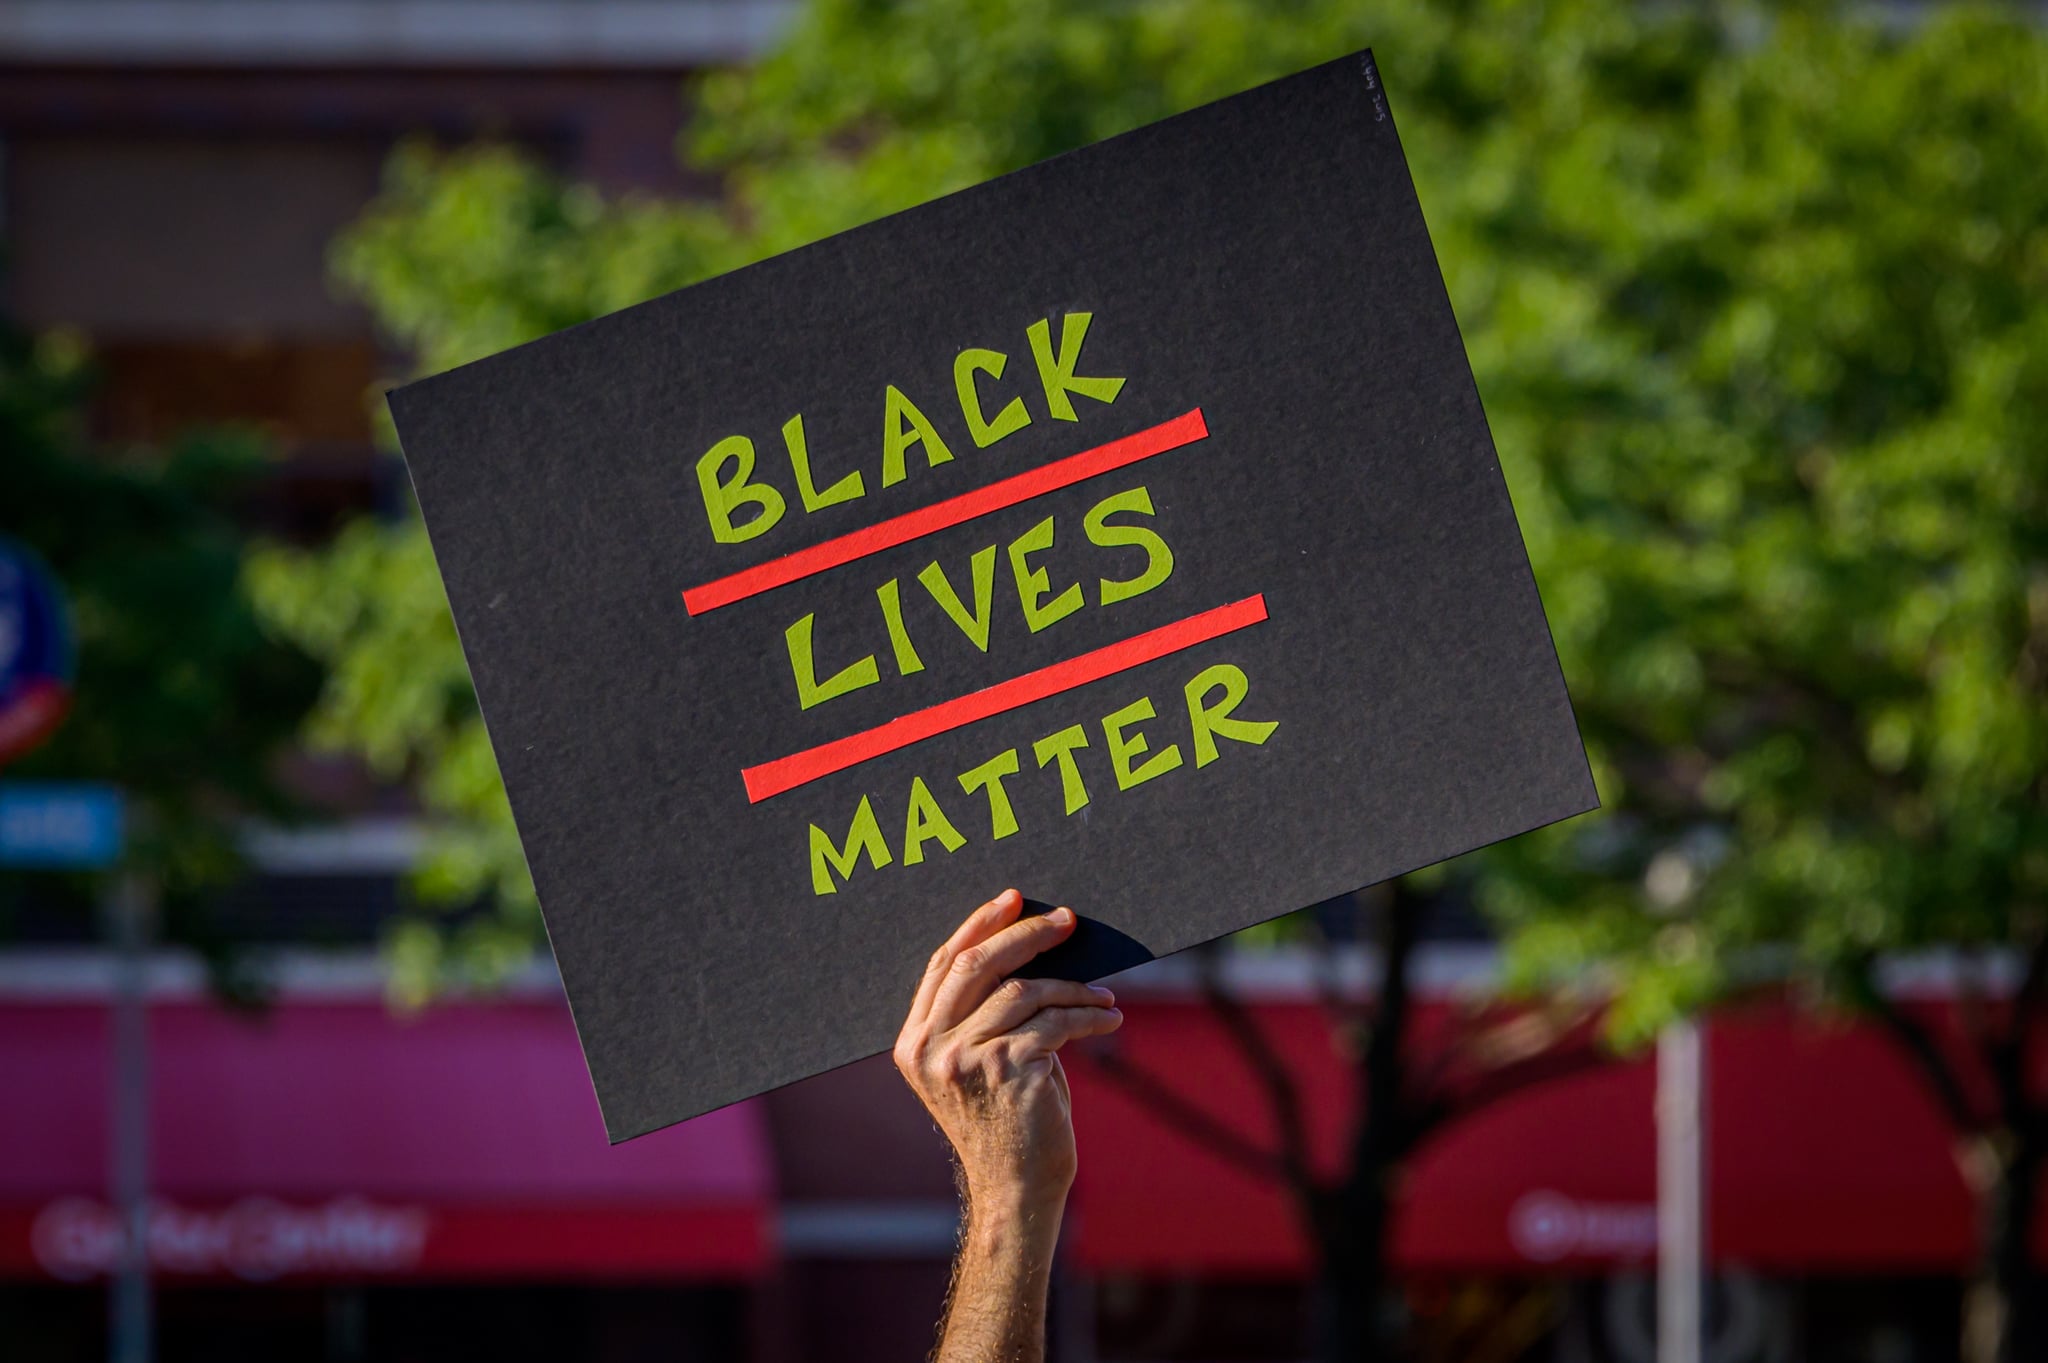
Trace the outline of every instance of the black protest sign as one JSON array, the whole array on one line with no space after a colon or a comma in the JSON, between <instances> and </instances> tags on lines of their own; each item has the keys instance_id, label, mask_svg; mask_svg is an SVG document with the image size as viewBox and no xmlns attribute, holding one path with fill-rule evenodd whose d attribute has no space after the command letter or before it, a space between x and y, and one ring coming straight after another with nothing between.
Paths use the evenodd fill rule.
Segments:
<instances>
[{"instance_id":1,"label":"black protest sign","mask_svg":"<svg viewBox=\"0 0 2048 1363\"><path fill-rule=\"evenodd\" d=\"M1319 68L400 390L391 400L612 1137L621 1139L888 1047L927 955L969 909L1006 885L1079 911L1084 928L1043 968L1094 977L1593 807L1593 789L1516 523L1375 68L1363 55Z\"/></svg>"}]
</instances>

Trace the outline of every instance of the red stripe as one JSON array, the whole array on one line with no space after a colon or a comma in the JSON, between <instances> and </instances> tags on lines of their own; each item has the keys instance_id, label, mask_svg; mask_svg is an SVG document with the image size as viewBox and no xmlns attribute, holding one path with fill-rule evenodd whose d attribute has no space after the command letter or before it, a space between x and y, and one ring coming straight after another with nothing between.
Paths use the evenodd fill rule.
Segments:
<instances>
[{"instance_id":1,"label":"red stripe","mask_svg":"<svg viewBox=\"0 0 2048 1363\"><path fill-rule=\"evenodd\" d=\"M1111 442L800 551L682 592L688 613L695 616L1026 501L1205 438L1209 434L1200 408Z\"/></svg>"},{"instance_id":2,"label":"red stripe","mask_svg":"<svg viewBox=\"0 0 2048 1363\"><path fill-rule=\"evenodd\" d=\"M937 735L1099 680L1268 619L1263 593L1182 620L857 733L741 772L752 804L791 789Z\"/></svg>"}]
</instances>

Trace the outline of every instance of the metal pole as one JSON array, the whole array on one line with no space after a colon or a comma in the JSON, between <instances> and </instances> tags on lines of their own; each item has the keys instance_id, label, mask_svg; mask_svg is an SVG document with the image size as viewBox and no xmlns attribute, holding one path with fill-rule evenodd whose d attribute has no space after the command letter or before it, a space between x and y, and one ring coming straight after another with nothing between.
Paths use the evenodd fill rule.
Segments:
<instances>
[{"instance_id":1,"label":"metal pole","mask_svg":"<svg viewBox=\"0 0 2048 1363\"><path fill-rule=\"evenodd\" d=\"M153 888L140 876L124 875L116 881L111 907L115 955L115 988L112 1002L113 1070L111 1109L110 1188L121 1226L120 1258L110 1296L110 1358L113 1363L150 1363L152 1356L152 1304L147 1237L149 1100L148 1096L147 957L154 913Z\"/></svg>"},{"instance_id":2,"label":"metal pole","mask_svg":"<svg viewBox=\"0 0 2048 1363\"><path fill-rule=\"evenodd\" d=\"M1704 1348L1705 1219L1704 1048L1701 1024L1687 1019L1667 1026L1658 1037L1656 1119L1658 1151L1657 1212L1658 1249L1657 1363L1702 1363Z\"/></svg>"}]
</instances>

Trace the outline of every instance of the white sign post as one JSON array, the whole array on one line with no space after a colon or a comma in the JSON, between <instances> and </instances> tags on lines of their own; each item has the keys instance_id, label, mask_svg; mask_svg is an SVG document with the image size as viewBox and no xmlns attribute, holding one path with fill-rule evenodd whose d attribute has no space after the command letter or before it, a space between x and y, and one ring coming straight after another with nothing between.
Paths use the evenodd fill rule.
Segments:
<instances>
[{"instance_id":1,"label":"white sign post","mask_svg":"<svg viewBox=\"0 0 2048 1363\"><path fill-rule=\"evenodd\" d=\"M1657 1050L1656 1126L1658 1147L1657 1210L1658 1250L1657 1363L1702 1363L1704 1334L1705 1241L1704 1040L1700 1023L1687 1019L1667 1026L1659 1036Z\"/></svg>"}]
</instances>

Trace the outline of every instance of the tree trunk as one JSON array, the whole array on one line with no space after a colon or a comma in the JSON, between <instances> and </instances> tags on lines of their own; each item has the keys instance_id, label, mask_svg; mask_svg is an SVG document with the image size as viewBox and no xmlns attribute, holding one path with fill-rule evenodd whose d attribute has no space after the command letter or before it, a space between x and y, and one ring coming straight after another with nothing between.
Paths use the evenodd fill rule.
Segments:
<instances>
[{"instance_id":1,"label":"tree trunk","mask_svg":"<svg viewBox=\"0 0 2048 1363\"><path fill-rule=\"evenodd\" d=\"M1393 1181L1409 1144L1403 1064L1410 995L1409 970L1419 930L1420 902L1396 883L1386 888L1380 934L1382 977L1369 1040L1361 1055L1358 1089L1362 1102L1345 1183L1328 1205L1317 1241L1322 1260L1319 1276L1319 1356L1328 1363L1390 1363L1402 1353L1401 1319L1391 1296L1387 1257Z\"/></svg>"},{"instance_id":2,"label":"tree trunk","mask_svg":"<svg viewBox=\"0 0 2048 1363\"><path fill-rule=\"evenodd\" d=\"M2044 1141L2042 1114L2026 1113L2021 1116L2013 1153L1987 1198L1985 1280L1980 1288L1992 1293L1990 1338L1983 1354L1995 1363L2037 1363L2048 1358L2048 1277L2036 1268L2031 1242L2044 1158L2048 1158L2048 1141Z\"/></svg>"},{"instance_id":3,"label":"tree trunk","mask_svg":"<svg viewBox=\"0 0 2048 1363\"><path fill-rule=\"evenodd\" d=\"M1998 1179L1985 1198L1984 1282L1991 1296L1980 1319L1990 1346L1982 1351L1997 1363L2035 1363L2048 1358L2048 1303L2042 1299L2048 1283L2036 1268L2031 1243L2044 1160L2048 1160L2048 1115L2035 1104L2030 1059L2041 1007L2048 995L2048 936L2037 939L2028 954L2026 973L2014 996L2005 1034L1989 1045L1987 1057L2001 1118L2009 1139L1997 1168Z\"/></svg>"},{"instance_id":4,"label":"tree trunk","mask_svg":"<svg viewBox=\"0 0 2048 1363\"><path fill-rule=\"evenodd\" d=\"M1327 1201L1328 1225L1318 1237L1315 1334L1316 1356L1328 1363L1388 1363L1400 1354L1398 1325L1388 1307L1388 1286L1385 1259L1386 1214L1384 1197L1360 1196L1348 1187Z\"/></svg>"}]
</instances>

